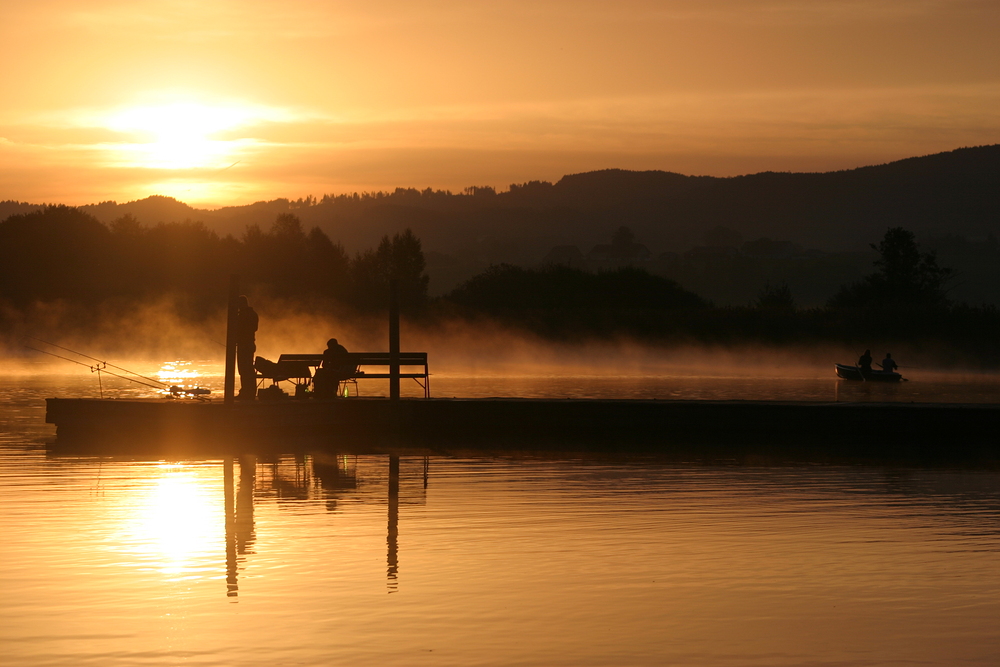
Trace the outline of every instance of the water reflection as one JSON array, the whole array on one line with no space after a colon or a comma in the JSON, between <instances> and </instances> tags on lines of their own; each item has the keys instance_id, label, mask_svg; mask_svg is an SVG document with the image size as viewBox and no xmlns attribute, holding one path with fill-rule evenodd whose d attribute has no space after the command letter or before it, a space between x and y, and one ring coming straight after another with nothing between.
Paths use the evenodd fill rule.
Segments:
<instances>
[{"instance_id":1,"label":"water reflection","mask_svg":"<svg viewBox=\"0 0 1000 667\"><path fill-rule=\"evenodd\" d=\"M337 512L337 498L346 493L358 491L359 482L356 469L351 465L349 456L318 452L311 456L297 455L290 458L274 458L264 464L265 475L260 475L261 497L271 497L279 502L315 500L323 496L327 512ZM238 580L240 567L245 564L245 556L253 554L252 547L256 539L254 516L255 491L258 485L257 456L243 454L239 459L240 477L238 487L234 484L235 468L233 458L223 459L227 597L237 597L239 590ZM399 455L391 455L387 457L386 500L388 521L386 531L388 592L398 591L400 463ZM425 494L428 486L429 459L425 456L422 461L422 490Z\"/></svg>"},{"instance_id":2,"label":"water reflection","mask_svg":"<svg viewBox=\"0 0 1000 667\"><path fill-rule=\"evenodd\" d=\"M252 455L242 455L239 460L240 477L238 490L234 493L234 466L232 458L226 458L223 462L224 472L226 520L226 565L227 597L238 597L238 569L241 558L250 553L255 540L254 510L253 506L256 475L256 457Z\"/></svg>"},{"instance_id":3,"label":"water reflection","mask_svg":"<svg viewBox=\"0 0 1000 667\"><path fill-rule=\"evenodd\" d=\"M387 538L387 569L388 593L397 592L398 559L399 487L399 455L389 455L388 511Z\"/></svg>"},{"instance_id":4,"label":"water reflection","mask_svg":"<svg viewBox=\"0 0 1000 667\"><path fill-rule=\"evenodd\" d=\"M230 457L223 461L224 471L224 487L226 541L226 568L227 596L236 597L238 593L237 568L237 557L235 527L236 521L235 517L233 472L233 461Z\"/></svg>"},{"instance_id":5,"label":"water reflection","mask_svg":"<svg viewBox=\"0 0 1000 667\"><path fill-rule=\"evenodd\" d=\"M125 551L137 558L147 567L153 567L166 574L181 574L197 568L196 564L200 555L211 550L218 539L219 532L218 513L211 482L202 468L180 464L161 464L142 470L147 474L132 481L140 487L120 497L122 517L124 525L119 535L119 543ZM109 481L103 480L105 490Z\"/></svg>"},{"instance_id":6,"label":"water reflection","mask_svg":"<svg viewBox=\"0 0 1000 667\"><path fill-rule=\"evenodd\" d=\"M340 491L348 491L355 490L358 484L356 473L350 466L348 456L317 452L312 456L313 473L322 488L327 494L326 507L328 511L333 512L337 510L337 496Z\"/></svg>"},{"instance_id":7,"label":"water reflection","mask_svg":"<svg viewBox=\"0 0 1000 667\"><path fill-rule=\"evenodd\" d=\"M4 664L198 665L351 664L538 664L568 666L620 664L763 665L994 664L1000 648L1000 473L993 470L778 464L766 466L690 465L651 459L512 456L467 451L463 457L399 452L397 460L347 451L284 453L225 462L219 457L170 462L44 450L43 407L15 395L0 416L6 431L0 435L0 638Z\"/></svg>"},{"instance_id":8,"label":"water reflection","mask_svg":"<svg viewBox=\"0 0 1000 667\"><path fill-rule=\"evenodd\" d=\"M92 583L86 576L70 586L88 593L76 603L99 620L126 610L136 621L119 621L126 633L105 648L76 646L74 655L106 664L130 664L120 647L154 643L148 662L168 665L181 655L156 639L181 632L209 663L264 664L244 648L268 641L270 664L327 664L332 658L406 666L423 648L450 655L448 664L468 664L490 654L500 663L569 664L799 664L827 654L846 664L865 664L850 657L865 652L871 665L896 656L947 665L938 644L972 658L988 656L1000 584L1000 492L994 472L833 467L704 467L601 459L471 458L372 456L328 453L172 463L56 456L36 462L36 472L80 492L66 494L68 526L92 516L91 527L64 546L62 556L40 541L33 554L57 579L10 586L8 600L33 618L47 618L47 608L27 599L47 600L44 586L68 586L60 574L116 568ZM146 531L117 537L156 556L143 562L94 559L93 545L104 542L102 526L129 515ZM63 619L45 633L93 633L84 618ZM32 534L25 525L7 522L3 550ZM177 630L151 631L164 604ZM390 623L400 644L388 647L373 630ZM213 600L235 602L245 611L239 618L213 606ZM38 515L58 520L38 494L29 496ZM47 664L22 651L13 664ZM0 492L8 507L22 494L8 487ZM96 507L118 511L113 517L87 514ZM875 622L884 632L876 636L865 628ZM518 636L518 642L498 642L496 636ZM180 573L177 588L163 587Z\"/></svg>"},{"instance_id":9,"label":"water reflection","mask_svg":"<svg viewBox=\"0 0 1000 667\"><path fill-rule=\"evenodd\" d=\"M240 457L240 475L239 488L236 496L235 519L235 530L237 553L242 556L252 552L252 548L255 540L254 505L254 489L256 482L256 456L247 454Z\"/></svg>"}]
</instances>

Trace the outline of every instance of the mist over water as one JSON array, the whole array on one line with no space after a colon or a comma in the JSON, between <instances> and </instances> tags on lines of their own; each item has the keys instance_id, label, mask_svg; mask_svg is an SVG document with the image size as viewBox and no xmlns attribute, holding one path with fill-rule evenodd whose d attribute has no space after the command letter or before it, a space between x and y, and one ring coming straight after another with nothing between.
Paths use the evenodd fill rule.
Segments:
<instances>
[{"instance_id":1,"label":"mist over water","mask_svg":"<svg viewBox=\"0 0 1000 667\"><path fill-rule=\"evenodd\" d=\"M602 369L583 372L578 368L549 367L548 372L515 372L479 369L473 373L465 368L439 370L431 359L431 396L437 398L488 398L492 397L606 399L814 401L825 402L879 402L1000 403L1000 376L922 372L899 384L850 382L834 378L832 368L782 375L752 374L746 367L729 369L727 374L698 373L688 369L673 373L631 374ZM15 370L8 374L11 382L31 387L49 387L48 397L73 398L146 398L163 396L161 390L105 374L100 377L86 369L57 360L13 363ZM211 390L210 400L222 401L224 366L217 361L176 360L159 364L138 361L121 364L130 370L168 384L190 388L199 387ZM361 396L388 396L387 380L361 380L350 392ZM405 398L422 398L424 390L412 380L403 379L400 394ZM294 393L291 383L278 383L288 394Z\"/></svg>"},{"instance_id":2,"label":"mist over water","mask_svg":"<svg viewBox=\"0 0 1000 667\"><path fill-rule=\"evenodd\" d=\"M878 361L889 350L900 363L905 376L908 370L955 373L983 373L976 358L958 358L934 344L896 344L892 341L871 340L851 346L831 343L772 345L749 343L720 344L694 340L653 342L621 337L555 341L490 320L443 319L433 322L404 318L401 324L402 350L428 352L432 366L439 371L467 375L542 374L762 376L787 377L825 375L834 363L854 363L866 347ZM41 356L24 348L34 337L124 366L161 363L175 359L224 360L226 315L222 307L215 313L190 314L178 299L166 297L145 304L123 308L111 302L90 309L59 303L38 303L26 313L5 313L11 324L0 340L0 358L31 361ZM250 299L261 319L256 341L258 355L274 360L283 352L321 353L332 336L352 352L388 350L388 329L386 316L361 316L330 311L328 303L316 304L315 309L275 298Z\"/></svg>"},{"instance_id":3,"label":"mist over water","mask_svg":"<svg viewBox=\"0 0 1000 667\"><path fill-rule=\"evenodd\" d=\"M890 400L962 402L1000 402L999 377L938 354L933 348L890 347L908 381L898 386L857 386L835 379L833 363L854 363L861 350L834 345L729 346L688 343L656 344L626 338L556 342L487 321L450 320L434 324L403 320L401 335L403 351L427 352L432 376L432 395L452 397L512 396L533 397L787 400ZM41 343L37 338L151 377L173 363L191 366L197 377L169 379L172 384L197 385L221 391L225 341L225 317L222 311L196 322L180 316L176 300L164 299L125 314L112 310L82 314L69 307L50 304L39 306L0 342L0 352L7 375L94 375L87 368L25 348L25 344L90 364L94 361ZM383 318L344 317L318 308L313 312L278 300L263 299L256 306L261 318L256 354L275 361L283 353L321 353L332 336L354 353L388 350L387 325ZM148 395L148 388L123 384L105 374L100 382L122 397ZM362 395L385 395L385 382L363 381ZM890 344L875 340L868 344L877 359ZM403 381L403 395L420 396L417 384ZM87 382L72 383L88 396L98 384L96 377L90 388Z\"/></svg>"}]
</instances>

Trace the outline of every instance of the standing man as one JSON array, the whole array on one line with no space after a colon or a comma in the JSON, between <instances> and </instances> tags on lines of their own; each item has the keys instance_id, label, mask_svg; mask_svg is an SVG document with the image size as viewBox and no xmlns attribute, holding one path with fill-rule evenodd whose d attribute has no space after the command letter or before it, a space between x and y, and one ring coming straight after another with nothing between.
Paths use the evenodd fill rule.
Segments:
<instances>
[{"instance_id":1,"label":"standing man","mask_svg":"<svg viewBox=\"0 0 1000 667\"><path fill-rule=\"evenodd\" d=\"M857 364L860 368L860 373L863 379L866 380L871 376L872 370L872 362L873 360L869 349L866 349L863 355L859 359Z\"/></svg>"},{"instance_id":2,"label":"standing man","mask_svg":"<svg viewBox=\"0 0 1000 667\"><path fill-rule=\"evenodd\" d=\"M256 372L254 366L254 357L256 349L255 340L255 334L258 328L259 319L257 314L249 304L248 299L245 295L240 295L236 326L236 355L238 372L240 377L240 390L237 399L242 400L254 400L256 396Z\"/></svg>"}]
</instances>

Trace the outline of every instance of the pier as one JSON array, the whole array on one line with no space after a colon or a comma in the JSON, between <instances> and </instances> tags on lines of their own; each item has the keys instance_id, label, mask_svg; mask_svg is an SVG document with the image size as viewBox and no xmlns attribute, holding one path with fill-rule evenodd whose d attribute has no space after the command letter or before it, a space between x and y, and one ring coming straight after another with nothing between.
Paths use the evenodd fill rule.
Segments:
<instances>
[{"instance_id":1,"label":"pier","mask_svg":"<svg viewBox=\"0 0 1000 667\"><path fill-rule=\"evenodd\" d=\"M437 452L547 450L650 454L688 460L739 458L770 455L815 460L895 460L1000 462L1000 404L873 403L679 400L492 398L430 398L427 353L400 353L397 282L389 283L389 353L363 353L354 359L358 377L389 379L389 398L317 398L296 390L296 398L243 401L234 400L236 347L234 335L239 280L233 275L230 286L225 385L223 402L181 399L47 399L46 421L57 426L57 446L91 443L128 450L157 448L174 453L193 449L242 454L294 449L322 449L363 453L390 453L404 449ZM295 373L272 374L272 378L307 383L322 354L284 355L277 365L294 363L305 368ZM423 379L424 399L401 399L399 388L400 377ZM366 374L360 370L364 363L389 366L388 374ZM400 365L422 366L422 373L401 374Z\"/></svg>"},{"instance_id":2,"label":"pier","mask_svg":"<svg viewBox=\"0 0 1000 667\"><path fill-rule=\"evenodd\" d=\"M215 447L221 451L264 452L270 448L295 446L382 453L402 448L444 452L462 450L566 450L647 453L694 458L756 452L816 458L888 458L1000 460L1000 406L951 404L559 399L401 399L367 398L267 401L230 404L156 399L133 400L47 398L47 422L57 425L57 445L99 441L124 447L158 445L172 450L191 445Z\"/></svg>"}]
</instances>

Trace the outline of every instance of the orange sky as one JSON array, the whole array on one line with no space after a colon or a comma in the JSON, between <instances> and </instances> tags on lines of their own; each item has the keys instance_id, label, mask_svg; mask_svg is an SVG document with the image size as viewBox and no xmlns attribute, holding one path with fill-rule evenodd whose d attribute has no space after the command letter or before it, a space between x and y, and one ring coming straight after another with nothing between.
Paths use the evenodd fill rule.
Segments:
<instances>
[{"instance_id":1,"label":"orange sky","mask_svg":"<svg viewBox=\"0 0 1000 667\"><path fill-rule=\"evenodd\" d=\"M831 170L970 146L1000 143L1000 3L995 0L639 0L387 1L352 3L331 1L5 0L0 7L0 199L78 204L165 194L198 205L240 204L263 199L412 186L460 190L467 186L557 179L564 174L613 167L727 175L767 170Z\"/></svg>"}]
</instances>

